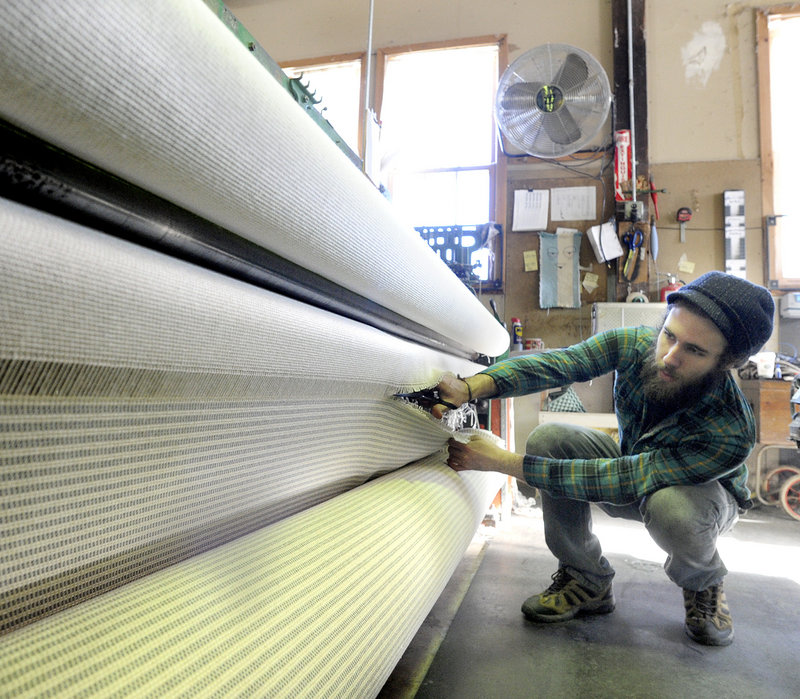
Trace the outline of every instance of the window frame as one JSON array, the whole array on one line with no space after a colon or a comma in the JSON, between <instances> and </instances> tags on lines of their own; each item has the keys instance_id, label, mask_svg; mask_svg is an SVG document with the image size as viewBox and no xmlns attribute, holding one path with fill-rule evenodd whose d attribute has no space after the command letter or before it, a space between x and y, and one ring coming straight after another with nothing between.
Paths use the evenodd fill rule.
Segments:
<instances>
[{"instance_id":1,"label":"window frame","mask_svg":"<svg viewBox=\"0 0 800 699\"><path fill-rule=\"evenodd\" d=\"M782 246L781 237L781 229L776 218L774 194L774 154L772 142L772 127L770 53L769 23L771 18L778 16L788 18L800 17L800 4L795 3L756 9L757 64L760 130L760 145L762 184L762 210L764 218L764 233L766 248L765 271L765 282L769 288L779 290L791 290L800 288L800 278L784 277L780 263Z\"/></svg>"},{"instance_id":2,"label":"window frame","mask_svg":"<svg viewBox=\"0 0 800 699\"><path fill-rule=\"evenodd\" d=\"M367 64L365 52L356 52L331 55L321 57L279 62L279 66L283 69L287 68L298 69L305 67L317 67L330 64L356 62L360 62L360 76L358 112L359 116L357 129L358 147L356 153L360 160L364 160L364 148L365 108L367 77Z\"/></svg>"},{"instance_id":3,"label":"window frame","mask_svg":"<svg viewBox=\"0 0 800 699\"><path fill-rule=\"evenodd\" d=\"M507 35L501 34L433 42L426 42L388 48L381 48L376 51L375 72L375 96L374 100L376 117L380 123L386 67L389 57L400 54L421 51L429 51L441 49L452 49L496 45L498 49L498 82L508 64ZM489 208L492 220L505 228L504 223L506 208L506 157L499 146L499 141L496 137L492 143L492 162L489 166L490 188ZM462 168L466 170L475 168Z\"/></svg>"},{"instance_id":4,"label":"window frame","mask_svg":"<svg viewBox=\"0 0 800 699\"><path fill-rule=\"evenodd\" d=\"M375 50L374 87L371 100L376 119L380 122L380 112L383 98L386 63L390 56L417 51L464 48L483 46L498 46L498 82L508 64L507 34L500 34L412 44ZM491 221L500 225L501 233L495 240L492 251L495 259L494 275L480 286L483 292L502 292L505 280L505 266L503 257L507 203L507 156L503 153L498 137L492 140L492 161L488 168L490 183L489 201ZM347 53L341 54L279 62L282 68L290 67L296 69L306 66L318 66L330 63L361 60L361 81L358 130L359 140L358 156L363 162L365 141L367 84L366 53ZM489 222L476 220L475 225Z\"/></svg>"}]
</instances>

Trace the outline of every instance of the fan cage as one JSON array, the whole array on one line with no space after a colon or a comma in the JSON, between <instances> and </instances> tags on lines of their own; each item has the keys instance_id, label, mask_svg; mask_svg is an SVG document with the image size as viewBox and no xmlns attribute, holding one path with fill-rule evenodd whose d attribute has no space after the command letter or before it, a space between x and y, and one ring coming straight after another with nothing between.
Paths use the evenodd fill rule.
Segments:
<instances>
[{"instance_id":1,"label":"fan cage","mask_svg":"<svg viewBox=\"0 0 800 699\"><path fill-rule=\"evenodd\" d=\"M505 137L511 145L522 153L547 158L566 156L576 152L592 142L607 119L611 101L611 91L606 73L594 57L581 49L565 44L546 44L526 52L516 59L503 73L498 87L495 106L496 118L501 137ZM549 105L542 96L549 88L555 96Z\"/></svg>"}]
</instances>

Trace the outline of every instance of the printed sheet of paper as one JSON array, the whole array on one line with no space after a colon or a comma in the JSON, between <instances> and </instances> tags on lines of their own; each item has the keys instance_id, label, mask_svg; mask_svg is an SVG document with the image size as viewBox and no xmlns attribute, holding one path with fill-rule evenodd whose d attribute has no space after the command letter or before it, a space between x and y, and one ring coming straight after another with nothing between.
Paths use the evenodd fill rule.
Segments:
<instances>
[{"instance_id":1,"label":"printed sheet of paper","mask_svg":"<svg viewBox=\"0 0 800 699\"><path fill-rule=\"evenodd\" d=\"M524 189L514 191L514 203L512 227L512 231L528 231L545 230L548 222L549 190L530 190Z\"/></svg>"},{"instance_id":2,"label":"printed sheet of paper","mask_svg":"<svg viewBox=\"0 0 800 699\"><path fill-rule=\"evenodd\" d=\"M568 187L551 189L551 220L556 221L567 221L590 220L596 219L596 187L592 186L585 187Z\"/></svg>"},{"instance_id":3,"label":"printed sheet of paper","mask_svg":"<svg viewBox=\"0 0 800 699\"><path fill-rule=\"evenodd\" d=\"M596 274L587 272L584 276L582 284L583 288L589 293L594 292L598 287L599 276Z\"/></svg>"}]
</instances>

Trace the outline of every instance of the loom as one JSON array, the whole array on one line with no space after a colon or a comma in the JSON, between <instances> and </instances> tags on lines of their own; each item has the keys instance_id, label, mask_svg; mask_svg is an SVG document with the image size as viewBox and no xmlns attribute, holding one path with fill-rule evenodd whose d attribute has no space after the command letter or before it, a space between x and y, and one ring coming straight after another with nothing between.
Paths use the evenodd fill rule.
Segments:
<instances>
[{"instance_id":1,"label":"loom","mask_svg":"<svg viewBox=\"0 0 800 699\"><path fill-rule=\"evenodd\" d=\"M7 5L0 29L0 115L3 133L0 212L0 436L2 559L0 681L3 696L375 696L449 579L500 484L493 474L453 473L444 462L451 429L393 395L433 385L445 370L470 375L507 348L508 336L492 316L412 229L399 222L386 200L235 34L215 1L24 0Z\"/></svg>"}]
</instances>

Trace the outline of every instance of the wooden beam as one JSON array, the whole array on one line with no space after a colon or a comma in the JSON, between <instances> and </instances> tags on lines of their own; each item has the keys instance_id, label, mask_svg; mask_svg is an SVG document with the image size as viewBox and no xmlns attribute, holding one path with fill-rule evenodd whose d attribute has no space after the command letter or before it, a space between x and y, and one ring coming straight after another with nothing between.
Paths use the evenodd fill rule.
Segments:
<instances>
[{"instance_id":1,"label":"wooden beam","mask_svg":"<svg viewBox=\"0 0 800 699\"><path fill-rule=\"evenodd\" d=\"M634 156L636 160L637 179L642 176L649 180L646 46L644 26L645 22L645 0L630 0L632 25L633 82L634 87L633 102L634 120L633 124L636 142ZM613 85L615 105L614 114L614 130L631 129L631 105L629 85L628 32L628 0L612 0L612 15L614 46L614 60ZM649 197L639 197L647 203Z\"/></svg>"}]
</instances>

